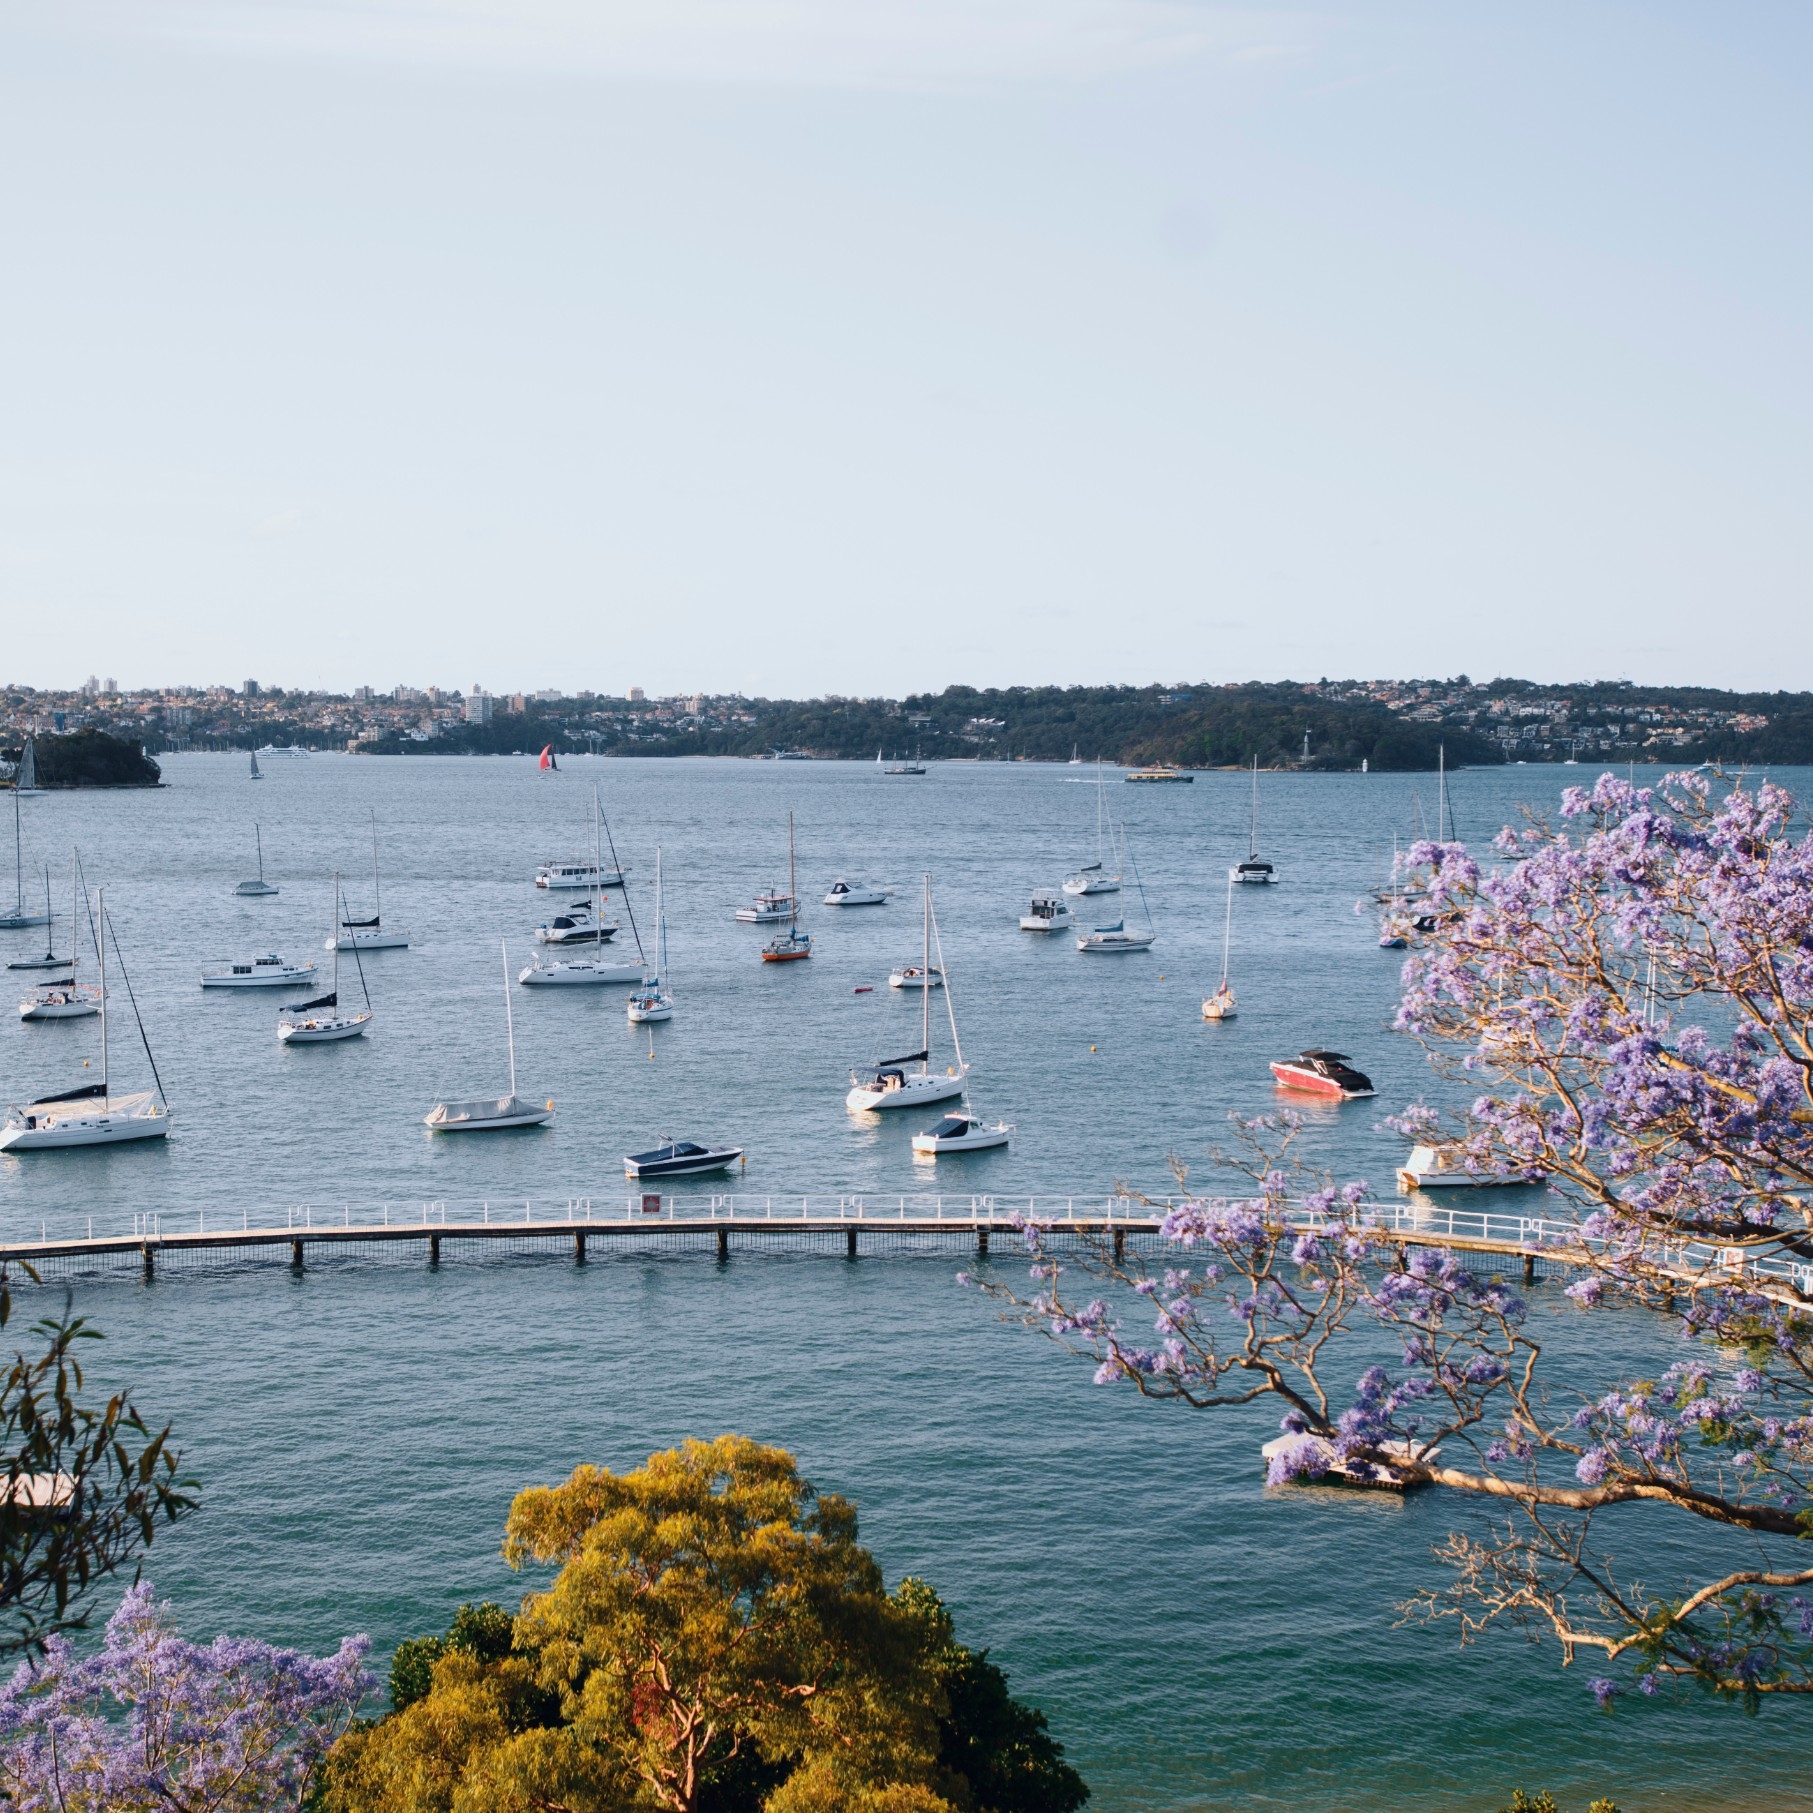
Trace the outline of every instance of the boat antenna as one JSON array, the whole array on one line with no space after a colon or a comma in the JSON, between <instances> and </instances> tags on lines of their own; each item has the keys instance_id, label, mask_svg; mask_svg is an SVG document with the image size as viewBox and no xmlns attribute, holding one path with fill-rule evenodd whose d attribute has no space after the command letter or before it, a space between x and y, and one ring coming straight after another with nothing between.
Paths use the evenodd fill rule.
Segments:
<instances>
[{"instance_id":1,"label":"boat antenna","mask_svg":"<svg viewBox=\"0 0 1813 1813\"><path fill-rule=\"evenodd\" d=\"M927 906L932 936L936 942L938 965L946 1001L948 1017L959 1076L964 1073L966 1066L962 1055L946 958L942 949L941 934L931 902L928 874L927 881ZM929 1070L929 1036L927 1045ZM929 988L926 1001L929 1009Z\"/></svg>"},{"instance_id":2,"label":"boat antenna","mask_svg":"<svg viewBox=\"0 0 1813 1813\"><path fill-rule=\"evenodd\" d=\"M514 1050L513 1017L510 990L510 978L507 948L507 938L501 940L505 989L506 1019L510 1085L510 1098L513 1105L516 1097L516 1067Z\"/></svg>"},{"instance_id":3,"label":"boat antenna","mask_svg":"<svg viewBox=\"0 0 1813 1813\"><path fill-rule=\"evenodd\" d=\"M159 1100L168 1108L168 1102L137 1004L136 999L117 939L117 933L108 923L104 902L104 890L99 890L98 895L101 929L110 936L144 1051L151 1070ZM100 958L103 971L102 1028L103 1086L107 1087L106 1036L107 1010L104 977L105 947L103 943Z\"/></svg>"},{"instance_id":4,"label":"boat antenna","mask_svg":"<svg viewBox=\"0 0 1813 1813\"><path fill-rule=\"evenodd\" d=\"M635 940L639 958L646 969L647 962L636 923L630 889L625 881L624 890L624 902ZM610 849L613 870L622 878L623 872L618 859L608 821L600 812L598 818ZM603 893L602 874L599 878L600 920L602 919L602 899Z\"/></svg>"}]
</instances>

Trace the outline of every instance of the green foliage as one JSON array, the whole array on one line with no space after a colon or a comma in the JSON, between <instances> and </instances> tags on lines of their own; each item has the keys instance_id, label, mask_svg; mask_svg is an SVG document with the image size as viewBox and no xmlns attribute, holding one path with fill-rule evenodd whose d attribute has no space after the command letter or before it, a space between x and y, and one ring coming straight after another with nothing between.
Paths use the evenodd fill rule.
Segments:
<instances>
[{"instance_id":1,"label":"green foliage","mask_svg":"<svg viewBox=\"0 0 1813 1813\"><path fill-rule=\"evenodd\" d=\"M446 1635L406 1639L397 1646L390 1669L389 1690L393 1711L402 1711L431 1692L434 1666L447 1653L460 1650L484 1663L500 1662L509 1655L513 1644L514 1620L502 1607L490 1602L461 1604Z\"/></svg>"},{"instance_id":2,"label":"green foliage","mask_svg":"<svg viewBox=\"0 0 1813 1813\"><path fill-rule=\"evenodd\" d=\"M146 754L141 740L113 735L95 728L85 728L67 735L47 735L36 739L34 757L38 786L53 789L157 786L161 778L160 766ZM17 762L20 749L6 750L6 760Z\"/></svg>"},{"instance_id":3,"label":"green foliage","mask_svg":"<svg viewBox=\"0 0 1813 1813\"><path fill-rule=\"evenodd\" d=\"M1550 1791L1544 1790L1531 1798L1520 1788L1516 1788L1508 1805L1500 1809L1498 1813L1561 1813L1557 1803ZM1599 1798L1588 1804L1587 1813L1619 1813L1617 1806L1608 1798Z\"/></svg>"}]
</instances>

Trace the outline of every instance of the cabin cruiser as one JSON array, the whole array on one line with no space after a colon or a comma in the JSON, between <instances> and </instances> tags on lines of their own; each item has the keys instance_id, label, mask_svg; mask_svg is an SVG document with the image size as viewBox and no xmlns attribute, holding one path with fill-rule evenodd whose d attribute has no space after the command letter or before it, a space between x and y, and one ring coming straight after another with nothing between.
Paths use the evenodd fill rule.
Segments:
<instances>
[{"instance_id":1,"label":"cabin cruiser","mask_svg":"<svg viewBox=\"0 0 1813 1813\"><path fill-rule=\"evenodd\" d=\"M602 920L589 901L579 901L561 908L551 920L536 926L533 939L539 944L556 946L582 944L592 945L608 943L620 928L618 923Z\"/></svg>"},{"instance_id":2,"label":"cabin cruiser","mask_svg":"<svg viewBox=\"0 0 1813 1813\"><path fill-rule=\"evenodd\" d=\"M223 969L203 970L200 980L203 988L236 988L287 987L312 978L318 969L315 963L296 964L287 962L278 955L270 954L241 963L234 963Z\"/></svg>"},{"instance_id":3,"label":"cabin cruiser","mask_svg":"<svg viewBox=\"0 0 1813 1813\"><path fill-rule=\"evenodd\" d=\"M1308 1049L1292 1060L1271 1062L1270 1069L1278 1082L1286 1087L1341 1100L1375 1096L1376 1091L1369 1078L1352 1067L1345 1054L1321 1049Z\"/></svg>"},{"instance_id":4,"label":"cabin cruiser","mask_svg":"<svg viewBox=\"0 0 1813 1813\"><path fill-rule=\"evenodd\" d=\"M1077 949L1081 952L1104 954L1121 954L1148 950L1157 941L1155 932L1127 928L1123 919L1109 925L1097 927L1077 939Z\"/></svg>"},{"instance_id":5,"label":"cabin cruiser","mask_svg":"<svg viewBox=\"0 0 1813 1813\"><path fill-rule=\"evenodd\" d=\"M754 905L736 908L734 916L738 922L765 924L786 921L792 917L792 896L771 890L757 895Z\"/></svg>"},{"instance_id":6,"label":"cabin cruiser","mask_svg":"<svg viewBox=\"0 0 1813 1813\"><path fill-rule=\"evenodd\" d=\"M916 1155L934 1158L945 1155L1008 1147L1012 1130L1008 1123L987 1124L971 1112L957 1111L945 1116L931 1129L913 1136L912 1148Z\"/></svg>"},{"instance_id":7,"label":"cabin cruiser","mask_svg":"<svg viewBox=\"0 0 1813 1813\"><path fill-rule=\"evenodd\" d=\"M713 1148L689 1141L665 1141L649 1151L624 1157L625 1174L632 1178L670 1177L696 1175L725 1170L743 1160L742 1148Z\"/></svg>"},{"instance_id":8,"label":"cabin cruiser","mask_svg":"<svg viewBox=\"0 0 1813 1813\"><path fill-rule=\"evenodd\" d=\"M885 905L890 896L890 890L855 886L840 878L835 883L823 900L826 906L858 906Z\"/></svg>"},{"instance_id":9,"label":"cabin cruiser","mask_svg":"<svg viewBox=\"0 0 1813 1813\"><path fill-rule=\"evenodd\" d=\"M539 866L535 878L535 885L541 889L590 889L598 887L620 887L624 885L626 870L607 868L595 860L549 861Z\"/></svg>"},{"instance_id":10,"label":"cabin cruiser","mask_svg":"<svg viewBox=\"0 0 1813 1813\"><path fill-rule=\"evenodd\" d=\"M1028 910L1019 920L1019 929L1042 932L1068 930L1075 920L1063 893L1042 892L1033 894Z\"/></svg>"}]
</instances>

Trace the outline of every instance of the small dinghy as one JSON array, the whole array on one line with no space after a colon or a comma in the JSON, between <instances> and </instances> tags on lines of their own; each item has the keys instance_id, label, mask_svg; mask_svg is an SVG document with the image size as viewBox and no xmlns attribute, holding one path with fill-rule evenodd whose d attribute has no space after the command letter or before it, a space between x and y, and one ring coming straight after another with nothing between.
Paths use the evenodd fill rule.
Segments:
<instances>
[{"instance_id":1,"label":"small dinghy","mask_svg":"<svg viewBox=\"0 0 1813 1813\"><path fill-rule=\"evenodd\" d=\"M917 1155L935 1158L940 1156L1004 1148L1009 1145L1012 1128L1007 1122L988 1124L971 1112L957 1111L947 1115L932 1128L913 1136L912 1149Z\"/></svg>"},{"instance_id":2,"label":"small dinghy","mask_svg":"<svg viewBox=\"0 0 1813 1813\"><path fill-rule=\"evenodd\" d=\"M865 887L851 884L840 877L824 898L825 906L876 906L885 905L890 896L890 890Z\"/></svg>"},{"instance_id":3,"label":"small dinghy","mask_svg":"<svg viewBox=\"0 0 1813 1813\"><path fill-rule=\"evenodd\" d=\"M646 1152L624 1156L625 1174L631 1178L651 1178L699 1175L724 1170L744 1159L742 1148L713 1148L689 1141L667 1141Z\"/></svg>"},{"instance_id":4,"label":"small dinghy","mask_svg":"<svg viewBox=\"0 0 1813 1813\"><path fill-rule=\"evenodd\" d=\"M1376 1092L1369 1078L1353 1068L1344 1054L1322 1049L1302 1051L1296 1059L1271 1062L1270 1069L1281 1086L1340 1100L1375 1096Z\"/></svg>"},{"instance_id":5,"label":"small dinghy","mask_svg":"<svg viewBox=\"0 0 1813 1813\"><path fill-rule=\"evenodd\" d=\"M889 987L896 989L937 989L943 986L943 973L936 964L928 967L908 965L889 973Z\"/></svg>"}]
</instances>

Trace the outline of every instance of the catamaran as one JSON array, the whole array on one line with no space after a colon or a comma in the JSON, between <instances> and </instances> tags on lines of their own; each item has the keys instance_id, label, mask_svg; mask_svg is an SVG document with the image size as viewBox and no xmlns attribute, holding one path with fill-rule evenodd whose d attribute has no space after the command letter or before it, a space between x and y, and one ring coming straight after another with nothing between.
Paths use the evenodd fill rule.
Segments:
<instances>
[{"instance_id":1,"label":"catamaran","mask_svg":"<svg viewBox=\"0 0 1813 1813\"><path fill-rule=\"evenodd\" d=\"M1112 852L1106 808L1105 786L1102 765L1097 761L1098 820L1098 855L1094 863L1084 865L1062 883L1064 893L1076 898L1120 891L1122 877L1118 872L1109 875L1106 869L1106 861Z\"/></svg>"},{"instance_id":2,"label":"catamaran","mask_svg":"<svg viewBox=\"0 0 1813 1813\"><path fill-rule=\"evenodd\" d=\"M962 1057L951 992L947 985L944 992L956 1065L940 1076L930 1070L931 989L922 990L922 1049L891 1060L878 1060L867 1068L852 1072L852 1086L846 1096L846 1107L855 1112L921 1107L962 1095L965 1088L968 1067ZM937 973L944 978L946 967L932 906L929 873L924 880L922 920L922 973L931 970L934 937L938 947ZM906 1067L918 1062L918 1072Z\"/></svg>"},{"instance_id":3,"label":"catamaran","mask_svg":"<svg viewBox=\"0 0 1813 1813\"><path fill-rule=\"evenodd\" d=\"M518 1098L507 940L502 943L510 1092L504 1097L437 1103L423 1121L434 1132L453 1132L504 1130L548 1124L554 1117L554 1105L550 1099L544 1108Z\"/></svg>"},{"instance_id":4,"label":"catamaran","mask_svg":"<svg viewBox=\"0 0 1813 1813\"><path fill-rule=\"evenodd\" d=\"M667 990L668 960L662 872L662 854L658 845L656 853L655 902L655 933L656 961L654 971L644 976L642 986L629 997L626 1010L629 1023L637 1024L671 1020L673 1014L673 1001Z\"/></svg>"},{"instance_id":5,"label":"catamaran","mask_svg":"<svg viewBox=\"0 0 1813 1813\"><path fill-rule=\"evenodd\" d=\"M1273 865L1259 858L1256 847L1258 759L1256 754L1252 761L1252 786L1248 858L1235 866L1230 872L1232 880L1240 884L1262 885L1275 883L1279 879Z\"/></svg>"},{"instance_id":6,"label":"catamaran","mask_svg":"<svg viewBox=\"0 0 1813 1813\"><path fill-rule=\"evenodd\" d=\"M333 952L332 988L328 994L280 1009L277 1030L279 1042L286 1045L335 1042L363 1035L373 1016L358 946L352 944L364 1008L348 1013L339 1009L340 938L331 934L327 944ZM338 871L333 876L333 907L329 930L344 923L344 907Z\"/></svg>"},{"instance_id":7,"label":"catamaran","mask_svg":"<svg viewBox=\"0 0 1813 1813\"><path fill-rule=\"evenodd\" d=\"M100 985L78 982L77 971L80 943L77 933L78 919L77 903L83 892L78 854L72 851L71 957L68 961L69 974L37 985L21 1002L19 1010L21 1020L31 1022L90 1017L101 1013L102 999ZM49 907L47 870L47 913Z\"/></svg>"},{"instance_id":8,"label":"catamaran","mask_svg":"<svg viewBox=\"0 0 1813 1813\"><path fill-rule=\"evenodd\" d=\"M261 828L255 821L255 836L257 852L258 872L256 879L243 880L236 885L233 893L239 897L264 897L277 895L280 891L277 885L266 882L263 870Z\"/></svg>"},{"instance_id":9,"label":"catamaran","mask_svg":"<svg viewBox=\"0 0 1813 1813\"><path fill-rule=\"evenodd\" d=\"M22 834L19 802L20 792L16 787L13 791L15 822L15 906L10 914L0 915L0 929L15 930L50 925L49 904L42 915L26 906L23 897Z\"/></svg>"},{"instance_id":10,"label":"catamaran","mask_svg":"<svg viewBox=\"0 0 1813 1813\"><path fill-rule=\"evenodd\" d=\"M762 962L779 963L809 959L812 953L812 939L799 928L796 876L794 817L789 812L789 848L788 931L763 947L761 958Z\"/></svg>"},{"instance_id":11,"label":"catamaran","mask_svg":"<svg viewBox=\"0 0 1813 1813\"><path fill-rule=\"evenodd\" d=\"M336 951L344 947L361 951L383 949L408 948L409 933L393 929L387 930L382 926L378 836L374 810L371 817L374 897L374 910L371 918L355 920L347 916L344 901L338 926L331 929L325 948Z\"/></svg>"},{"instance_id":12,"label":"catamaran","mask_svg":"<svg viewBox=\"0 0 1813 1813\"><path fill-rule=\"evenodd\" d=\"M1237 1016L1237 1001L1229 981L1229 963L1231 939L1231 921L1234 879L1231 873L1228 878L1226 909L1224 920L1224 946L1220 980L1216 989L1202 1004L1202 1015L1205 1020L1226 1020Z\"/></svg>"},{"instance_id":13,"label":"catamaran","mask_svg":"<svg viewBox=\"0 0 1813 1813\"><path fill-rule=\"evenodd\" d=\"M100 1019L101 1080L10 1107L0 1128L0 1151L20 1151L63 1149L162 1138L168 1133L171 1114L115 938L113 946L154 1082L153 1090L114 1096L110 1088L108 1021L105 953L110 930L103 891L97 898L97 945L103 1003Z\"/></svg>"}]
</instances>

